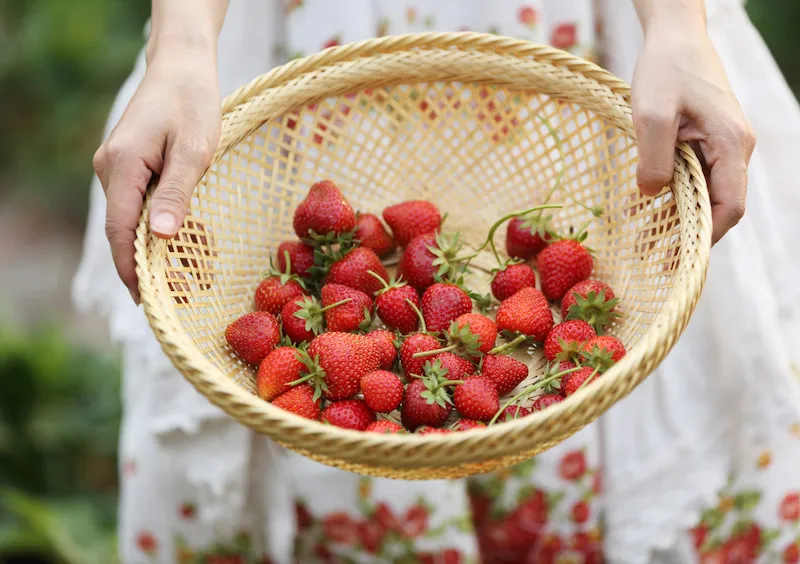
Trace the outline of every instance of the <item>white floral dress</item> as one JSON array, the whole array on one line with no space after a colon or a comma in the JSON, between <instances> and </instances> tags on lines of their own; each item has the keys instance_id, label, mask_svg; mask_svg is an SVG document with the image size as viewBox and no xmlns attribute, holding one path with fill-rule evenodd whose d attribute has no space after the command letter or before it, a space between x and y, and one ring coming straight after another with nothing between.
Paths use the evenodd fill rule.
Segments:
<instances>
[{"instance_id":1,"label":"white floral dress","mask_svg":"<svg viewBox=\"0 0 800 564\"><path fill-rule=\"evenodd\" d=\"M599 421L557 447L511 470L463 481L403 482L364 478L324 467L281 449L236 424L194 391L170 365L117 277L103 232L105 201L97 180L93 183L84 259L73 287L77 304L98 309L108 314L112 336L123 345L125 410L121 440L120 554L124 563L364 562L421 563L676 562L799 562L800 558L800 420L791 355L800 343L799 261L792 259L790 242L800 240L800 176L789 148L800 146L800 110L738 0L709 1L709 29L760 143L752 163L748 216L714 250L707 289L688 331L658 372ZM380 35L427 30L473 30L500 33L550 44L601 62L629 80L642 37L629 0L294 0L232 0L218 46L223 95L284 60L332 45ZM119 95L107 125L114 126L143 75L145 64L143 55Z\"/></svg>"}]
</instances>

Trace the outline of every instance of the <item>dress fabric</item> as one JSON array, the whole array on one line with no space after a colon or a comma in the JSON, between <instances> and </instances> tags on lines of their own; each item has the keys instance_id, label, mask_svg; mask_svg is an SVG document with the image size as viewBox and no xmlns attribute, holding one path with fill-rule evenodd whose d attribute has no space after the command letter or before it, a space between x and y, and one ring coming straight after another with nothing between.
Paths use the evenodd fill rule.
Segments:
<instances>
[{"instance_id":1,"label":"dress fabric","mask_svg":"<svg viewBox=\"0 0 800 564\"><path fill-rule=\"evenodd\" d=\"M233 422L192 388L170 364L116 274L104 233L105 199L97 178L93 182L83 260L74 282L74 298L79 308L99 310L108 316L112 338L122 345L124 414L121 441L120 555L124 563L266 562L495 563L583 562L656 563L799 562L800 553L800 415L795 345L800 343L799 261L791 260L792 241L800 240L800 173L791 159L800 142L800 108L738 0L708 1L709 31L759 142L751 164L747 216L713 251L707 287L686 333L657 372L594 424L535 459L505 471L460 481L406 482L366 478L331 469L284 450ZM219 41L219 75L223 95L287 59L334 45L380 35L433 30L471 30L504 34L552 45L598 61L629 81L643 37L630 0L289 0L232 0ZM142 53L112 108L106 135L118 120L146 70Z\"/></svg>"}]
</instances>

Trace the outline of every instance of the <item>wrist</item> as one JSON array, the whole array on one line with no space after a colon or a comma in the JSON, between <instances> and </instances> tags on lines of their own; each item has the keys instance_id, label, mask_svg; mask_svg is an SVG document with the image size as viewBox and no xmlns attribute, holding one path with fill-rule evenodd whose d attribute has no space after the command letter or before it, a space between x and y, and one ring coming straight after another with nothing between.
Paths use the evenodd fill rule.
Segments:
<instances>
[{"instance_id":1,"label":"wrist","mask_svg":"<svg viewBox=\"0 0 800 564\"><path fill-rule=\"evenodd\" d=\"M693 35L699 33L705 34L706 26L706 13L704 0L633 0L646 38L651 35Z\"/></svg>"},{"instance_id":2,"label":"wrist","mask_svg":"<svg viewBox=\"0 0 800 564\"><path fill-rule=\"evenodd\" d=\"M148 61L164 53L183 55L196 55L216 61L217 40L224 20L228 0L152 0L151 30L146 49L146 54Z\"/></svg>"}]
</instances>

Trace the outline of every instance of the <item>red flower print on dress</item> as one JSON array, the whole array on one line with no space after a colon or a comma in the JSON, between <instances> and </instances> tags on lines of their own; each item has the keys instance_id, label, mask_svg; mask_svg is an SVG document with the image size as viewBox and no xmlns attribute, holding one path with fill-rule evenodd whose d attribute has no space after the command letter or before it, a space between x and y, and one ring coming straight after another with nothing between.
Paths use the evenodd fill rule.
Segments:
<instances>
[{"instance_id":1,"label":"red flower print on dress","mask_svg":"<svg viewBox=\"0 0 800 564\"><path fill-rule=\"evenodd\" d=\"M709 532L708 528L705 524L701 524L691 530L691 534L693 539L693 543L695 547L698 551L705 541L707 537Z\"/></svg>"},{"instance_id":2,"label":"red flower print on dress","mask_svg":"<svg viewBox=\"0 0 800 564\"><path fill-rule=\"evenodd\" d=\"M186 520L193 520L196 516L196 507L193 503L186 502L181 505L179 509L179 513L182 518Z\"/></svg>"},{"instance_id":3,"label":"red flower print on dress","mask_svg":"<svg viewBox=\"0 0 800 564\"><path fill-rule=\"evenodd\" d=\"M377 25L376 34L377 37L381 37L389 34L390 26L390 22L388 18L382 18Z\"/></svg>"},{"instance_id":4,"label":"red flower print on dress","mask_svg":"<svg viewBox=\"0 0 800 564\"><path fill-rule=\"evenodd\" d=\"M438 554L426 553L417 554L419 564L461 564L462 560L461 554L456 549L446 549Z\"/></svg>"},{"instance_id":5,"label":"red flower print on dress","mask_svg":"<svg viewBox=\"0 0 800 564\"><path fill-rule=\"evenodd\" d=\"M406 8L406 20L408 24L413 24L417 19L417 11L415 7L411 6L410 6Z\"/></svg>"},{"instance_id":6,"label":"red flower print on dress","mask_svg":"<svg viewBox=\"0 0 800 564\"><path fill-rule=\"evenodd\" d=\"M301 7L303 3L303 0L287 0L285 6L285 12L288 14Z\"/></svg>"},{"instance_id":7,"label":"red flower print on dress","mask_svg":"<svg viewBox=\"0 0 800 564\"><path fill-rule=\"evenodd\" d=\"M323 528L324 536L329 540L333 542L345 544L354 544L358 537L358 530L356 522L346 513L342 512L328 514L323 520Z\"/></svg>"},{"instance_id":8,"label":"red flower print on dress","mask_svg":"<svg viewBox=\"0 0 800 564\"><path fill-rule=\"evenodd\" d=\"M429 516L427 508L422 505L418 504L408 509L403 520L403 531L406 536L412 538L423 535L428 529L428 522Z\"/></svg>"},{"instance_id":9,"label":"red flower print on dress","mask_svg":"<svg viewBox=\"0 0 800 564\"><path fill-rule=\"evenodd\" d=\"M519 8L518 13L518 19L520 23L530 28L535 27L538 18L537 13L534 7L530 5L524 5Z\"/></svg>"},{"instance_id":10,"label":"red flower print on dress","mask_svg":"<svg viewBox=\"0 0 800 564\"><path fill-rule=\"evenodd\" d=\"M602 470L598 469L594 474L593 478L592 487L592 492L596 495L600 495L603 491L603 487Z\"/></svg>"},{"instance_id":11,"label":"red flower print on dress","mask_svg":"<svg viewBox=\"0 0 800 564\"><path fill-rule=\"evenodd\" d=\"M328 40L322 45L322 49L326 49L332 47L334 47L340 45L341 40L341 36L338 35L333 37Z\"/></svg>"},{"instance_id":12,"label":"red flower print on dress","mask_svg":"<svg viewBox=\"0 0 800 564\"><path fill-rule=\"evenodd\" d=\"M540 490L535 490L529 497L514 510L509 519L516 525L526 531L531 531L537 533L541 532L548 521L549 505L545 493Z\"/></svg>"},{"instance_id":13,"label":"red flower print on dress","mask_svg":"<svg viewBox=\"0 0 800 564\"><path fill-rule=\"evenodd\" d=\"M800 494L795 492L786 494L780 505L779 512L781 519L788 521L796 521L800 519Z\"/></svg>"},{"instance_id":14,"label":"red flower print on dress","mask_svg":"<svg viewBox=\"0 0 800 564\"><path fill-rule=\"evenodd\" d=\"M136 546L143 552L149 555L154 554L158 548L158 542L154 535L147 531L141 531L136 538Z\"/></svg>"},{"instance_id":15,"label":"red flower print on dress","mask_svg":"<svg viewBox=\"0 0 800 564\"><path fill-rule=\"evenodd\" d=\"M569 481L575 481L583 477L586 472L587 467L584 453L581 451L573 451L566 454L561 460L559 468L559 473L562 479Z\"/></svg>"},{"instance_id":16,"label":"red flower print on dress","mask_svg":"<svg viewBox=\"0 0 800 564\"><path fill-rule=\"evenodd\" d=\"M136 472L137 465L135 460L131 458L124 458L121 465L122 467L122 472L124 476L129 477L133 476Z\"/></svg>"},{"instance_id":17,"label":"red flower print on dress","mask_svg":"<svg viewBox=\"0 0 800 564\"><path fill-rule=\"evenodd\" d=\"M309 529L313 521L313 517L308 509L307 505L302 501L297 501L295 504L295 511L297 527L301 532Z\"/></svg>"},{"instance_id":18,"label":"red flower print on dress","mask_svg":"<svg viewBox=\"0 0 800 564\"><path fill-rule=\"evenodd\" d=\"M580 524L587 522L590 516L590 509L589 504L584 501L578 501L572 508L571 513L571 517L574 522Z\"/></svg>"},{"instance_id":19,"label":"red flower print on dress","mask_svg":"<svg viewBox=\"0 0 800 564\"><path fill-rule=\"evenodd\" d=\"M362 547L368 552L372 554L378 554L383 542L386 532L378 522L370 520L358 523L358 536Z\"/></svg>"},{"instance_id":20,"label":"red flower print on dress","mask_svg":"<svg viewBox=\"0 0 800 564\"><path fill-rule=\"evenodd\" d=\"M373 517L378 524L382 527L384 531L391 532L401 532L402 530L401 525L389 506L383 502L379 502L376 508Z\"/></svg>"},{"instance_id":21,"label":"red flower print on dress","mask_svg":"<svg viewBox=\"0 0 800 564\"><path fill-rule=\"evenodd\" d=\"M564 50L567 50L575 46L577 42L577 28L575 23L572 22L568 23L561 23L554 28L551 34L550 42L553 47Z\"/></svg>"},{"instance_id":22,"label":"red flower print on dress","mask_svg":"<svg viewBox=\"0 0 800 564\"><path fill-rule=\"evenodd\" d=\"M796 564L800 563L800 543L795 543L786 547L783 552L783 560L784 564Z\"/></svg>"}]
</instances>

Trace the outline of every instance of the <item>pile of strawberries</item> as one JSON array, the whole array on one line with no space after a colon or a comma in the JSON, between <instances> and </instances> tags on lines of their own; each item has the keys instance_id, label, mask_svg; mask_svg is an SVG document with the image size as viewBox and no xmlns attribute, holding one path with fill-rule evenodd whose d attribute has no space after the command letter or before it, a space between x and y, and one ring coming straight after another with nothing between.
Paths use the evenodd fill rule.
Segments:
<instances>
[{"instance_id":1,"label":"pile of strawberries","mask_svg":"<svg viewBox=\"0 0 800 564\"><path fill-rule=\"evenodd\" d=\"M459 235L442 230L443 216L434 204L426 201L405 201L382 210L391 233L376 214L356 213L333 182L325 180L314 184L295 212L292 223L299 240L281 242L271 271L255 290L255 310L232 322L224 332L228 343L243 361L258 366L257 383L259 397L297 415L353 430L388 433L465 431L525 416L558 402L590 383L623 357L627 349L618 339L602 332L618 318L617 299L608 284L591 278L594 260L582 243L586 232L565 237L554 232L543 214L548 205L505 216L493 226L484 245L469 252L461 246ZM489 246L499 262L492 274L491 295L483 296L464 285L473 259ZM512 355L517 348L539 345L549 362L544 376L530 384L528 365ZM507 260L501 260L492 237L505 221ZM382 260L395 255L401 249L396 275L390 276Z\"/></svg>"}]
</instances>

